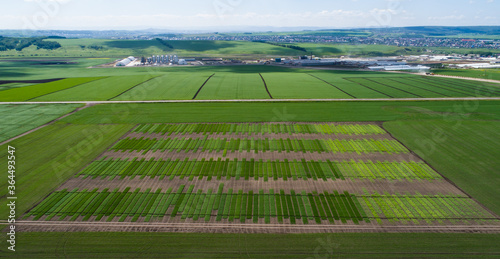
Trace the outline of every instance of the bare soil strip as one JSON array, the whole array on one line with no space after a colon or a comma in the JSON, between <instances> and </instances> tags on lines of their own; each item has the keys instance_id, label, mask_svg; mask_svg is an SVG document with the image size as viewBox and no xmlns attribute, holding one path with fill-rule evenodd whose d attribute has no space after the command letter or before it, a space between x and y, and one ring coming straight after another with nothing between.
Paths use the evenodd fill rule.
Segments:
<instances>
[{"instance_id":1,"label":"bare soil strip","mask_svg":"<svg viewBox=\"0 0 500 259\"><path fill-rule=\"evenodd\" d=\"M313 191L322 192L326 191L331 192L335 190L341 192L347 191L354 194L363 195L365 190L371 194L375 192L382 193L387 192L391 194L407 194L413 195L418 192L424 195L436 195L440 194L459 195L467 197L463 192L456 188L445 180L423 181L416 180L411 182L407 180L385 180L379 179L375 180L359 179L334 180L328 179L325 181L322 179L296 180L290 179L286 181L282 179L265 181L252 179L246 180L243 177L238 180L234 178L228 179L218 180L214 177L211 181L207 181L206 177L200 179L196 176L191 182L187 177L183 179L176 177L170 180L168 176L161 180L158 176L154 178L146 177L142 178L138 177L132 179L128 177L121 179L118 177L112 180L108 178L90 178L76 177L69 180L59 187L57 190L72 190L76 188L80 190L92 190L96 188L101 191L107 188L111 190L117 188L122 192L129 186L131 192L138 188L144 191L149 188L154 191L161 188L162 192L166 192L168 188L172 188L175 192L181 184L187 186L194 185L195 192L200 189L206 192L210 189L217 190L220 184L224 184L224 190L234 189L234 191L241 190L247 192L251 190L255 192L262 189L266 193L271 189L276 191L283 190L288 194L292 190L299 192L304 191L311 192Z\"/></svg>"},{"instance_id":2,"label":"bare soil strip","mask_svg":"<svg viewBox=\"0 0 500 259\"><path fill-rule=\"evenodd\" d=\"M151 159L157 160L161 159L165 160L169 159L174 160L178 159L183 160L187 158L200 160L204 158L206 160L212 159L216 160L219 158L232 160L236 159L240 160L244 159L249 160L251 159L258 160L262 159L263 161L270 160L274 161L278 160L282 161L287 158L290 161L295 159L298 160L304 159L308 161L324 161L328 160L332 161L353 160L359 160L368 161L366 160L379 161L397 162L412 161L419 162L423 161L413 153L401 154L371 153L366 154L348 153L331 153L325 152L321 153L313 152L289 152L291 153L274 151L275 152L261 152L257 153L244 151L242 152L229 152L224 156L223 152L218 152L214 151L210 153L209 151L201 152L183 151L179 152L171 151L173 152L151 151L131 151L106 151L96 159L100 159L104 157L118 159L124 159L129 158L129 160L134 158L150 160Z\"/></svg>"},{"instance_id":3,"label":"bare soil strip","mask_svg":"<svg viewBox=\"0 0 500 259\"><path fill-rule=\"evenodd\" d=\"M351 224L331 225L317 225L313 224L305 225L275 224L250 224L203 222L192 223L187 221L184 223L156 223L104 222L83 222L25 221L16 221L16 230L23 232L173 232L206 233L312 233L500 233L500 226L496 225L480 225L470 224L442 226L430 225L380 225L373 223L362 223L358 225ZM0 223L2 225L7 223Z\"/></svg>"}]
</instances>

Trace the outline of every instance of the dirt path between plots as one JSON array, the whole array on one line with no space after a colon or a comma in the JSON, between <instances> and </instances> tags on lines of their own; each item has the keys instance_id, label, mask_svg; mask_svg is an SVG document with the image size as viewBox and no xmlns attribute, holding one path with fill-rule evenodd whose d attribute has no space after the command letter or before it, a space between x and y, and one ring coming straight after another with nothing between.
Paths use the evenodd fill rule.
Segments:
<instances>
[{"instance_id":1,"label":"dirt path between plots","mask_svg":"<svg viewBox=\"0 0 500 259\"><path fill-rule=\"evenodd\" d=\"M438 75L429 75L429 77L436 77L449 78L465 80L474 81L484 82L495 83L500 84L500 81L498 80L486 79L476 78L466 77L452 76L446 75L442 75L436 74Z\"/></svg>"},{"instance_id":2,"label":"dirt path between plots","mask_svg":"<svg viewBox=\"0 0 500 259\"><path fill-rule=\"evenodd\" d=\"M54 123L63 119L77 112L87 108L93 106L93 104L87 104L83 107L78 108L71 112L62 116L47 123L36 128L31 130L12 138L2 142L0 142L0 145L3 145L20 138L34 132L39 130Z\"/></svg>"},{"instance_id":3,"label":"dirt path between plots","mask_svg":"<svg viewBox=\"0 0 500 259\"><path fill-rule=\"evenodd\" d=\"M170 180L168 176L161 180L159 176L154 178L146 177L142 178L136 177L132 179L128 177L121 179L117 177L111 181L109 178L90 178L76 177L69 180L59 187L57 190L72 190L76 188L80 190L92 190L96 188L101 191L107 188L110 190L117 188L122 192L129 186L131 192L138 188L145 192L149 187L153 191L160 189L165 193L169 187L176 191L181 184L187 186L194 185L194 192L200 189L205 192L210 189L217 190L220 184L224 184L224 190L233 189L233 191L243 190L245 192L263 190L266 194L271 188L276 192L282 189L288 194L292 190L299 192L304 191L311 192L313 191L322 192L326 191L331 192L334 190L341 192L347 191L350 193L361 195L366 191L370 193L379 192L377 193L403 194L407 193L414 194L419 193L425 195L436 195L440 194L461 195L467 197L464 193L448 182L444 180L435 180L431 181L423 180L419 181L374 179L376 180L359 179L333 180L328 178L325 182L322 178L317 180L311 179L305 180L301 179L297 180L290 179L286 181L280 178L276 180L270 179L266 183L261 177L258 181L253 178L246 180L243 178L236 180L236 178L217 180L215 176L209 182L206 177L200 179L196 176L191 182L187 177L183 179L176 177Z\"/></svg>"},{"instance_id":4,"label":"dirt path between plots","mask_svg":"<svg viewBox=\"0 0 500 259\"><path fill-rule=\"evenodd\" d=\"M348 233L352 232L357 233L500 233L500 226L496 225L451 225L443 226L415 225L411 226L399 225L379 225L375 223L370 224L362 223L358 225L351 224L331 225L316 225L312 224L304 225L272 224L262 224L214 223L210 222L200 223L156 223L104 222L53 222L25 221L16 221L16 230L23 232L173 232L206 233ZM7 223L0 223L1 226Z\"/></svg>"}]
</instances>

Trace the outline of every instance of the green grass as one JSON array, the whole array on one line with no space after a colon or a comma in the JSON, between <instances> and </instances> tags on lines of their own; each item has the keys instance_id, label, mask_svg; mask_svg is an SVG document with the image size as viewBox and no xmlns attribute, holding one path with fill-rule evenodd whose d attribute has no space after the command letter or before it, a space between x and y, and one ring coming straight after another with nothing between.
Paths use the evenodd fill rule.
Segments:
<instances>
[{"instance_id":1,"label":"green grass","mask_svg":"<svg viewBox=\"0 0 500 259\"><path fill-rule=\"evenodd\" d=\"M18 215L32 207L47 195L90 162L107 148L133 126L127 125L69 125L60 123L48 126L33 133L13 141L9 145L16 148L16 192L19 202L16 208ZM7 181L0 182L0 202L6 203ZM0 164L1 168L7 168L7 152L1 152L0 157ZM8 211L6 206L1 206L0 211L0 218L6 218ZM7 150L7 145L1 145L0 150Z\"/></svg>"},{"instance_id":2,"label":"green grass","mask_svg":"<svg viewBox=\"0 0 500 259\"><path fill-rule=\"evenodd\" d=\"M500 215L500 205L498 201L500 197L500 179L498 175L500 168L498 157L500 157L500 135L498 131L500 125L499 121L488 121L454 120L445 121L443 120L409 121L384 122L384 127L394 136L424 159L442 174L484 205L496 213Z\"/></svg>"},{"instance_id":3,"label":"green grass","mask_svg":"<svg viewBox=\"0 0 500 259\"><path fill-rule=\"evenodd\" d=\"M196 99L268 99L270 98L265 89L263 81L258 74L228 73L216 73L207 83L200 92Z\"/></svg>"},{"instance_id":4,"label":"green grass","mask_svg":"<svg viewBox=\"0 0 500 259\"><path fill-rule=\"evenodd\" d=\"M68 89L43 96L34 99L31 101L103 101L111 99L121 94L129 89L155 77L154 75L142 75L138 76L130 76L110 77L98 80Z\"/></svg>"},{"instance_id":5,"label":"green grass","mask_svg":"<svg viewBox=\"0 0 500 259\"><path fill-rule=\"evenodd\" d=\"M73 87L81 85L92 81L102 79L98 77L93 77L91 78L70 78L52 82L48 83L38 84L24 87L20 88L16 88L3 91L0 97L0 101L3 102L24 101L31 100L35 98L55 92L67 89Z\"/></svg>"},{"instance_id":6,"label":"green grass","mask_svg":"<svg viewBox=\"0 0 500 259\"><path fill-rule=\"evenodd\" d=\"M16 251L8 255L13 258L30 258L39 257L41 253L47 258L74 257L119 258L129 257L146 258L164 257L166 254L173 258L187 257L191 258L208 257L240 258L244 257L257 258L279 258L334 257L367 258L379 257L388 258L412 258L416 256L424 258L451 257L500 257L500 249L497 244L500 240L500 234L469 234L415 233L346 233L324 234L225 234L175 233L110 233L102 232L86 233L78 232L56 233L25 232L17 234L20 241Z\"/></svg>"},{"instance_id":7,"label":"green grass","mask_svg":"<svg viewBox=\"0 0 500 259\"><path fill-rule=\"evenodd\" d=\"M158 77L142 84L112 100L185 100L192 99L198 90L208 78L210 74L202 72L198 73L194 72L192 73L168 73L164 76Z\"/></svg>"},{"instance_id":8,"label":"green grass","mask_svg":"<svg viewBox=\"0 0 500 259\"><path fill-rule=\"evenodd\" d=\"M127 124L162 123L168 122L172 123L193 122L199 123L208 122L254 122L311 121L315 122L322 121L387 121L413 119L439 119L445 116L453 119L467 116L471 119L491 119L496 120L500 118L500 112L498 108L499 101L480 101L477 110L471 112L460 109L453 109L454 106L464 105L464 102L454 101L412 102L401 102L324 102L276 103L208 103L184 104L180 103L172 104L114 104L97 105L86 109L63 119L66 123L93 124L108 121L119 124L123 123Z\"/></svg>"},{"instance_id":9,"label":"green grass","mask_svg":"<svg viewBox=\"0 0 500 259\"><path fill-rule=\"evenodd\" d=\"M439 69L437 70L433 70L433 73L440 75L448 75L455 76L468 77L485 79L496 80L500 80L500 69ZM498 87L500 87L500 84L498 84Z\"/></svg>"},{"instance_id":10,"label":"green grass","mask_svg":"<svg viewBox=\"0 0 500 259\"><path fill-rule=\"evenodd\" d=\"M83 106L79 104L35 104L31 105L0 105L0 114L2 114L0 121L0 142L2 142L45 124L70 112L77 108Z\"/></svg>"}]
</instances>

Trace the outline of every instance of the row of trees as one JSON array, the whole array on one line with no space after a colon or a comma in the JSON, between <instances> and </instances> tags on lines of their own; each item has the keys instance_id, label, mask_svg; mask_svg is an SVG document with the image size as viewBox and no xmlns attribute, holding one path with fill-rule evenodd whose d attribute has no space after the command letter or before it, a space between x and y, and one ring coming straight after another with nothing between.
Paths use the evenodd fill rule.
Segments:
<instances>
[{"instance_id":1,"label":"row of trees","mask_svg":"<svg viewBox=\"0 0 500 259\"><path fill-rule=\"evenodd\" d=\"M0 51L5 51L14 49L17 51L21 51L24 49L33 45L37 46L37 49L46 49L51 50L61 48L61 46L58 42L52 41L44 41L45 37L29 38L18 38L4 37L0 36Z\"/></svg>"},{"instance_id":2,"label":"row of trees","mask_svg":"<svg viewBox=\"0 0 500 259\"><path fill-rule=\"evenodd\" d=\"M288 48L304 52L307 52L307 49L295 45L287 44L282 44L273 42L263 41L255 41L258 42L264 43L276 46Z\"/></svg>"}]
</instances>

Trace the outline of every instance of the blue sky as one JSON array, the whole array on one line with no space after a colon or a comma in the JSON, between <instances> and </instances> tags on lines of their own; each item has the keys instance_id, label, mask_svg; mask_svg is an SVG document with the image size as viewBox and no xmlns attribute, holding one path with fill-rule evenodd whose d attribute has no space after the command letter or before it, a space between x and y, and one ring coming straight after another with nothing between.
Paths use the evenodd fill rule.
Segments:
<instances>
[{"instance_id":1,"label":"blue sky","mask_svg":"<svg viewBox=\"0 0 500 259\"><path fill-rule=\"evenodd\" d=\"M395 27L404 26L439 25L449 26L482 25L500 25L500 0L344 0L340 1L334 0L188 0L181 1L139 0L0 0L2 4L2 11L0 15L0 29L143 29L147 28L200 29L207 27L228 27L232 28L253 26L292 27L348 28L355 27L386 26Z\"/></svg>"}]
</instances>

